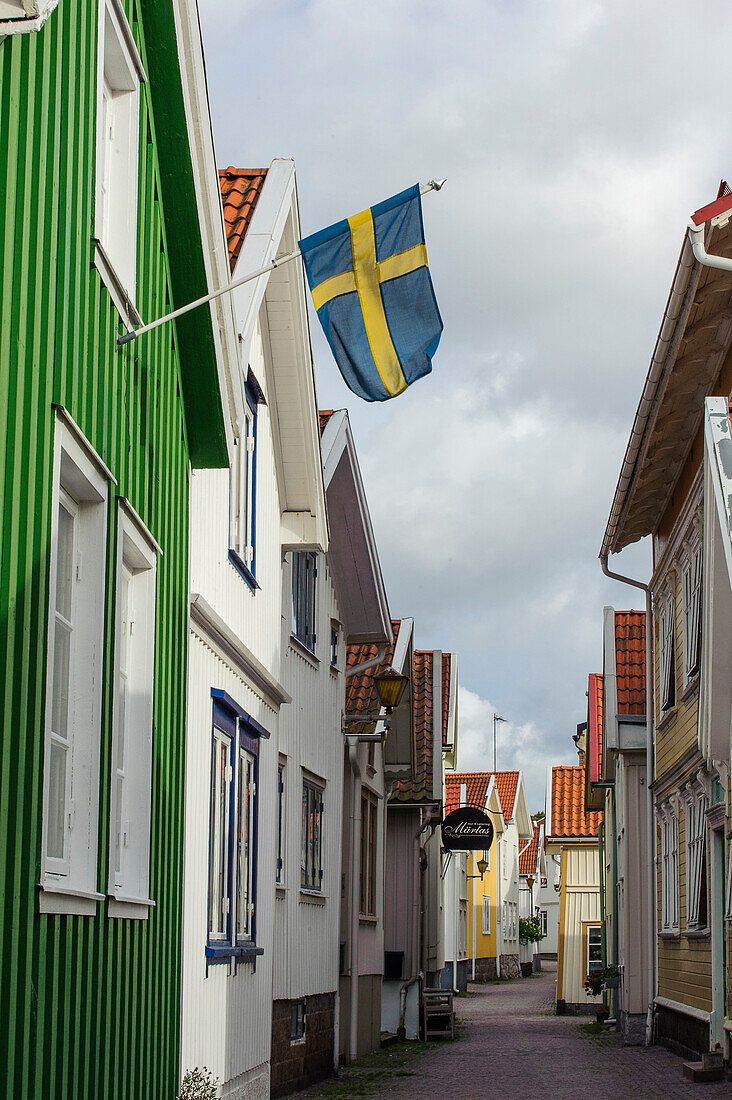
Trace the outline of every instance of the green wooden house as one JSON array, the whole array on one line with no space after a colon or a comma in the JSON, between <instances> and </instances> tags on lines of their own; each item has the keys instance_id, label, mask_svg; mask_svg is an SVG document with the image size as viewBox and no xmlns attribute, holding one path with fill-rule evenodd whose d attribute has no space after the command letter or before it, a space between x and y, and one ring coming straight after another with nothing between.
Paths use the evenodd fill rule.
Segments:
<instances>
[{"instance_id":1,"label":"green wooden house","mask_svg":"<svg viewBox=\"0 0 732 1100\"><path fill-rule=\"evenodd\" d=\"M116 335L208 292L227 271L212 258L211 233L222 228L195 4L185 0L0 0L0 829L0 1093L17 1098L173 1098L178 1087L189 487L190 468L228 466L227 422L221 383L221 306L201 308L117 350Z\"/></svg>"}]
</instances>

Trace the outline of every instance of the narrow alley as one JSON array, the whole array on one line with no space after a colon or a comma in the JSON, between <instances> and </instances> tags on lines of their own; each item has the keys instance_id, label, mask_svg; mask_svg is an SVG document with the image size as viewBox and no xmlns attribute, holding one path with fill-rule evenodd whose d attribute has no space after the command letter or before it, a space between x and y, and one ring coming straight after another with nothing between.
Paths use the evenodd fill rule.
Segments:
<instances>
[{"instance_id":1,"label":"narrow alley","mask_svg":"<svg viewBox=\"0 0 732 1100\"><path fill-rule=\"evenodd\" d=\"M460 1034L455 1042L434 1043L436 1049L415 1055L390 1076L388 1069L370 1088L352 1072L299 1094L297 1100L336 1100L353 1096L392 1096L408 1100L528 1100L550 1097L575 1098L592 1096L594 1100L617 1100L624 1097L653 1098L697 1097L705 1100L730 1095L730 1083L695 1085L683 1081L682 1060L661 1047L624 1047L617 1032L591 1033L594 1017L557 1017L554 1013L556 963L545 963L545 971L528 979L471 986L469 994L456 1000Z\"/></svg>"}]
</instances>

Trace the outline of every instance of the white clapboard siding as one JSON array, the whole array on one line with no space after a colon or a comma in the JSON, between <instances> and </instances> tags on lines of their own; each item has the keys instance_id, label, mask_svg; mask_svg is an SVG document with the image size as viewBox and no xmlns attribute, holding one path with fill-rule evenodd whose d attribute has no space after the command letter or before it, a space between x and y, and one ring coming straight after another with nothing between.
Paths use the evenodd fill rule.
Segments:
<instances>
[{"instance_id":1,"label":"white clapboard siding","mask_svg":"<svg viewBox=\"0 0 732 1100\"><path fill-rule=\"evenodd\" d=\"M258 589L253 593L228 559L229 541L229 470L197 470L191 474L191 591L200 594L266 668L278 677L280 659L281 621L281 597L280 506L275 467L269 404L260 404L257 409L255 573ZM250 363L258 381L267 397L260 329L258 325L250 352Z\"/></svg>"},{"instance_id":2,"label":"white clapboard siding","mask_svg":"<svg viewBox=\"0 0 732 1100\"><path fill-rule=\"evenodd\" d=\"M341 717L345 699L344 650L341 640L337 672L330 668L331 621L339 618L330 572L322 554L318 557L315 662L290 640L290 621L283 617L281 680L294 702L280 711L279 751L286 759L283 884L276 899L275 920L274 999L296 999L320 993L332 993L338 989L339 925L341 898L341 836L343 805L343 739ZM303 773L325 782L322 827L322 898L314 899L300 891ZM290 607L290 574L288 554L283 585L283 607Z\"/></svg>"},{"instance_id":3,"label":"white clapboard siding","mask_svg":"<svg viewBox=\"0 0 732 1100\"><path fill-rule=\"evenodd\" d=\"M245 1072L260 1070L268 1089L270 1049L274 903L274 883L265 870L273 865L275 840L272 818L267 809L275 802L277 755L277 713L234 671L195 627L190 634L186 760L186 809L183 926L183 984L181 1042L181 1069L205 1065L223 1084ZM269 740L260 740L258 789L259 803L257 910L257 944L265 950L256 965L240 963L234 976L225 963L206 968L209 820L212 709L211 686L225 690L272 734Z\"/></svg>"},{"instance_id":4,"label":"white clapboard siding","mask_svg":"<svg viewBox=\"0 0 732 1100\"><path fill-rule=\"evenodd\" d=\"M579 848L567 848L564 853L565 863L565 881L562 888L564 909L560 931L563 965L561 998L569 1004L594 1003L597 999L589 996L584 992L585 970L585 938L583 932L583 922L600 922L599 864L598 847L589 845Z\"/></svg>"}]
</instances>

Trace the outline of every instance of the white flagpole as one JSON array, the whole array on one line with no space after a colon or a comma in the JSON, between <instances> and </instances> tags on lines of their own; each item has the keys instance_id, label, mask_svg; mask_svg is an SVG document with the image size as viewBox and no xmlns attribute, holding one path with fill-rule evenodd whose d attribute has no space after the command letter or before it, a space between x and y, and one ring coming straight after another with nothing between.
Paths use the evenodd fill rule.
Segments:
<instances>
[{"instance_id":1,"label":"white flagpole","mask_svg":"<svg viewBox=\"0 0 732 1100\"><path fill-rule=\"evenodd\" d=\"M278 267L295 259L301 255L301 250L297 249L287 254L274 259L262 267L230 283L223 287L169 313L147 324L116 337L116 344L117 350L142 335L158 327L164 323L185 314L202 305L232 291L242 285L272 271ZM431 191L439 191L447 180L431 180L424 184L420 185L420 193L425 194Z\"/></svg>"}]
</instances>

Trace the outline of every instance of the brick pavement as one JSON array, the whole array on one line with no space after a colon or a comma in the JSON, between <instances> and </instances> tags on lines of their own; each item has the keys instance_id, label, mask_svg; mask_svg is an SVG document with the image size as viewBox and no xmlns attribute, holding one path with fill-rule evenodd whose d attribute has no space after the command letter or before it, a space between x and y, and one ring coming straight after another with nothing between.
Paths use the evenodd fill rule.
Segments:
<instances>
[{"instance_id":1,"label":"brick pavement","mask_svg":"<svg viewBox=\"0 0 732 1100\"><path fill-rule=\"evenodd\" d=\"M537 1100L551 1097L620 1100L627 1097L658 1098L695 1097L700 1100L732 1096L732 1084L692 1085L682 1080L682 1061L661 1047L643 1048L622 1047L617 1034L588 1035L580 1026L595 1019L554 1016L555 971L547 969L544 973L511 982L471 987L471 995L455 1000L461 1029L459 1041L435 1043L436 1050L409 1060L409 1075L382 1081L377 1095L412 1100ZM329 1098L338 1095L331 1082ZM315 1089L307 1097L318 1097Z\"/></svg>"}]
</instances>

